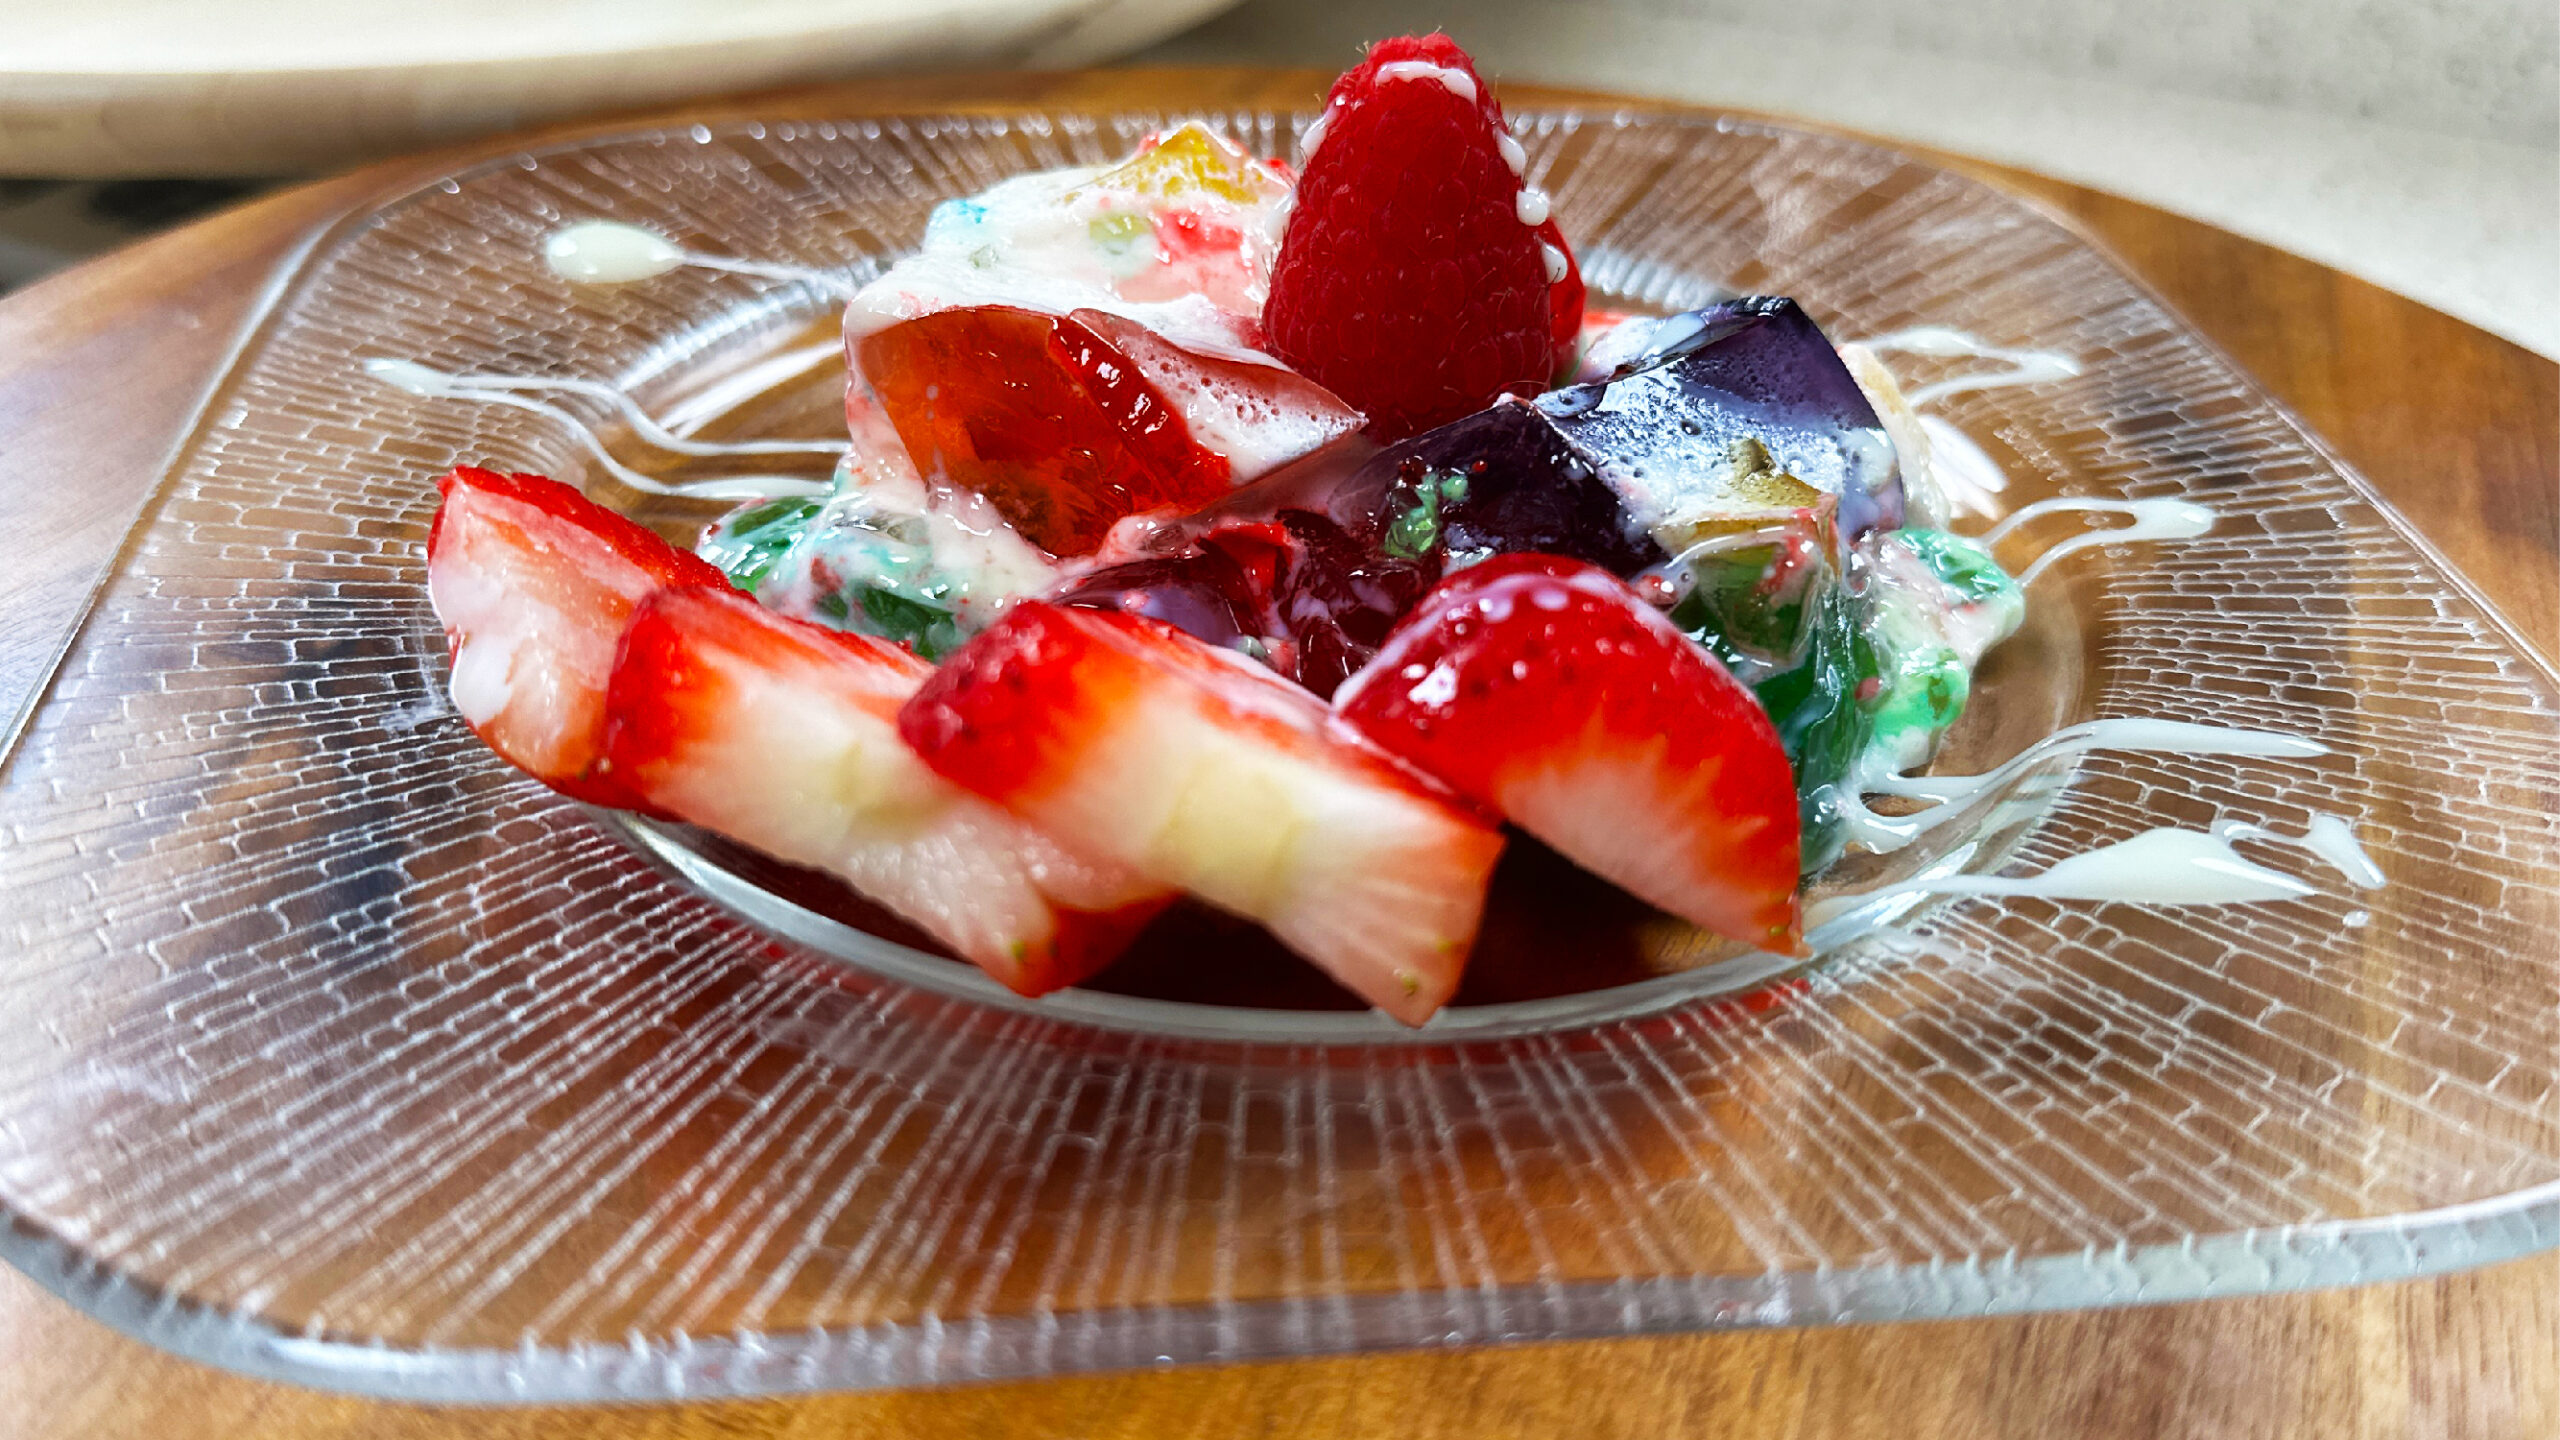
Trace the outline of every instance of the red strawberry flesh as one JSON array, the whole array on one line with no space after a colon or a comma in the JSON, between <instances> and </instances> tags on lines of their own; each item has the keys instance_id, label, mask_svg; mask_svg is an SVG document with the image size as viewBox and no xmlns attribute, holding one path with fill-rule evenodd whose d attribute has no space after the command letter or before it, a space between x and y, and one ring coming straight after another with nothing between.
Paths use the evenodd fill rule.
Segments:
<instances>
[{"instance_id":1,"label":"red strawberry flesh","mask_svg":"<svg viewBox=\"0 0 2560 1440\"><path fill-rule=\"evenodd\" d=\"M1497 557L1458 573L1418 606L1369 667L1337 693L1337 716L1351 730L1509 820L1641 899L1732 939L1788 953L1799 950L1799 818L1791 769L1770 720L1747 688L1618 579L1579 561L1526 553Z\"/></svg>"},{"instance_id":2,"label":"red strawberry flesh","mask_svg":"<svg viewBox=\"0 0 2560 1440\"><path fill-rule=\"evenodd\" d=\"M1383 757L1329 731L1322 702L1233 652L1219 650L1142 615L1024 601L949 659L903 710L900 730L934 771L1022 816L1082 852L1124 865L1256 921L1365 999L1406 1023L1420 1024L1455 992L1502 839L1485 821Z\"/></svg>"},{"instance_id":3,"label":"red strawberry flesh","mask_svg":"<svg viewBox=\"0 0 2560 1440\"><path fill-rule=\"evenodd\" d=\"M1541 244L1551 223L1504 156L1508 135L1501 109L1463 51L1442 34L1384 40L1332 87L1271 279L1263 323L1273 353L1369 415L1371 434L1388 442L1453 420L1509 392L1534 393L1550 380L1566 328L1556 309L1570 293L1550 277Z\"/></svg>"},{"instance_id":4,"label":"red strawberry flesh","mask_svg":"<svg viewBox=\"0 0 2560 1440\"><path fill-rule=\"evenodd\" d=\"M665 585L727 588L726 578L707 562L587 499L572 487L543 477L459 467L439 482L442 501L427 540L429 593L453 652L452 696L465 721L501 757L562 793L599 805L637 809L640 799L599 769L607 684L618 639L635 603Z\"/></svg>"},{"instance_id":5,"label":"red strawberry flesh","mask_svg":"<svg viewBox=\"0 0 2560 1440\"><path fill-rule=\"evenodd\" d=\"M1084 980L1108 963L1171 897L1121 867L1087 861L1016 818L934 776L898 738L897 713L932 667L893 644L778 616L734 591L662 590L635 608L612 674L607 754L611 773L665 813L703 825L780 858L835 873L858 891L915 924L1017 992L1036 995Z\"/></svg>"}]
</instances>

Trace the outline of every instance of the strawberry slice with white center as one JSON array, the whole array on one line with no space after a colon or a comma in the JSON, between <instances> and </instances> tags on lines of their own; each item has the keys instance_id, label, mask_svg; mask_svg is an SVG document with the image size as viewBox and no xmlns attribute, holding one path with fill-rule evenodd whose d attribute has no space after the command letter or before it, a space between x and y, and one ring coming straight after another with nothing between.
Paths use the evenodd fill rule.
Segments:
<instances>
[{"instance_id":1,"label":"strawberry slice with white center","mask_svg":"<svg viewBox=\"0 0 2560 1440\"><path fill-rule=\"evenodd\" d=\"M1336 714L1347 728L1519 825L1579 864L1654 905L1729 938L1782 952L1800 951L1798 802L1788 761L1766 712L1746 687L1620 580L1591 565L1544 554L1502 555L1457 573L1421 602L1385 643L1374 662L1336 693Z\"/></svg>"},{"instance_id":2,"label":"strawberry slice with white center","mask_svg":"<svg viewBox=\"0 0 2560 1440\"><path fill-rule=\"evenodd\" d=\"M499 755L564 795L609 807L637 808L637 797L598 771L608 679L623 626L639 599L666 585L728 587L718 569L561 483L538 476L459 467L438 482L443 499L428 538L428 591L452 649L451 697L466 722Z\"/></svg>"},{"instance_id":3,"label":"strawberry slice with white center","mask_svg":"<svg viewBox=\"0 0 2560 1440\"><path fill-rule=\"evenodd\" d=\"M1396 764L1329 730L1322 702L1250 661L1142 616L1024 602L949 658L903 710L900 730L932 769L1091 854L1117 861L1255 921L1370 1003L1406 1024L1421 1024L1453 994L1476 932L1488 879L1503 842L1497 829Z\"/></svg>"},{"instance_id":4,"label":"strawberry slice with white center","mask_svg":"<svg viewBox=\"0 0 2560 1440\"><path fill-rule=\"evenodd\" d=\"M1021 994L1036 995L1084 980L1107 964L1171 898L1171 891L1117 865L1087 861L1018 818L934 776L898 736L898 713L932 667L896 645L779 616L734 591L675 587L651 595L634 610L611 675L607 772L659 809L792 862L831 872Z\"/></svg>"}]
</instances>

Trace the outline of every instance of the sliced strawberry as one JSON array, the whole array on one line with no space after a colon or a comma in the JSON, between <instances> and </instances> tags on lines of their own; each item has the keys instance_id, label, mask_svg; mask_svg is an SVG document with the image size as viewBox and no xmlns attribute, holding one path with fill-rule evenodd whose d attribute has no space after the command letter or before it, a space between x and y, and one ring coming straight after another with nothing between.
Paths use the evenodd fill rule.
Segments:
<instances>
[{"instance_id":1,"label":"sliced strawberry","mask_svg":"<svg viewBox=\"0 0 2560 1440\"><path fill-rule=\"evenodd\" d=\"M611 676L608 772L661 810L795 863L823 869L924 930L1013 990L1033 996L1084 980L1110 961L1172 895L1121 867L1082 860L1021 820L936 778L898 738L898 711L932 667L893 644L779 616L734 591L676 587L649 596L633 613Z\"/></svg>"},{"instance_id":2,"label":"sliced strawberry","mask_svg":"<svg viewBox=\"0 0 2560 1440\"><path fill-rule=\"evenodd\" d=\"M459 467L438 483L443 498L428 539L428 590L452 649L451 696L466 722L500 756L565 795L609 807L636 808L638 798L598 770L606 688L616 645L634 603L664 585L727 587L718 569L561 483L538 476Z\"/></svg>"},{"instance_id":3,"label":"sliced strawberry","mask_svg":"<svg viewBox=\"0 0 2560 1440\"><path fill-rule=\"evenodd\" d=\"M1492 826L1365 747L1329 733L1322 703L1239 655L1209 646L1145 616L1025 602L950 658L903 710L901 732L932 769L1091 854L1117 861L1257 921L1364 999L1410 1025L1428 1018L1457 988L1502 836Z\"/></svg>"},{"instance_id":4,"label":"sliced strawberry","mask_svg":"<svg viewBox=\"0 0 2560 1440\"><path fill-rule=\"evenodd\" d=\"M1466 415L1507 392L1543 390L1556 367L1562 299L1542 251L1547 202L1511 166L1519 153L1496 102L1465 53L1443 34L1383 40L1330 91L1271 277L1263 325L1272 352L1369 416L1372 435L1389 442Z\"/></svg>"},{"instance_id":5,"label":"sliced strawberry","mask_svg":"<svg viewBox=\"0 0 2560 1440\"><path fill-rule=\"evenodd\" d=\"M1799 812L1789 764L1766 713L1747 688L1621 581L1594 566L1550 555L1499 555L1457 574L1421 603L1364 671L1336 694L1337 715L1351 730L1500 813L1578 863L1656 906L1731 938L1783 952L1798 949Z\"/></svg>"}]
</instances>

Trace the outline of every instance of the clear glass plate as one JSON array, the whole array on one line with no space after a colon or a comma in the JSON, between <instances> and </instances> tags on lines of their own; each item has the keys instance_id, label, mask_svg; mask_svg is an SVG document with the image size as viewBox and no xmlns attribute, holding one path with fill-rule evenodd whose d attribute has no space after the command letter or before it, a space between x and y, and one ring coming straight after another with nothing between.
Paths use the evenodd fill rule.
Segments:
<instances>
[{"instance_id":1,"label":"clear glass plate","mask_svg":"<svg viewBox=\"0 0 2560 1440\"><path fill-rule=\"evenodd\" d=\"M690 270L620 289L569 289L540 265L539 240L561 221L607 215L735 255L859 270L911 242L932 202L1026 167L1109 157L1166 116L1073 114L699 129L585 142L473 168L341 225L303 260L167 478L0 776L0 1188L8 1256L90 1312L166 1347L264 1375L393 1396L485 1400L766 1392L1535 1337L1918 1317L2252 1292L2420 1274L2560 1244L2560 716L2556 678L2273 403L2080 237L2016 198L1882 149L1788 129L1627 114L1542 113L1518 127L1604 298L1671 308L1728 288L1797 294L1841 336L1932 322L2079 357L2078 379L1954 398L1943 410L2011 469L2011 504L2057 495L2202 499L2225 517L2203 540L2084 553L2038 584L2029 633L1999 653L1943 766L1971 770L2072 719L2142 715L2300 731L2334 747L2313 761L2090 755L1898 865L2032 868L2155 825L2351 817L2391 883L2292 901L2186 910L1985 898L1934 903L1782 982L1524 852L1469 1002L1417 1036L1315 999L1235 927L1188 920L1113 989L1017 1003L832 890L681 831L624 827L511 774L453 716L420 559L436 474L458 460L574 477L675 533L703 516L617 492L556 425L517 411L406 396L359 374L364 358L623 380L661 404L829 323L817 287ZM738 425L828 435L840 378L777 396ZM1271 154L1307 116L1208 116Z\"/></svg>"}]
</instances>

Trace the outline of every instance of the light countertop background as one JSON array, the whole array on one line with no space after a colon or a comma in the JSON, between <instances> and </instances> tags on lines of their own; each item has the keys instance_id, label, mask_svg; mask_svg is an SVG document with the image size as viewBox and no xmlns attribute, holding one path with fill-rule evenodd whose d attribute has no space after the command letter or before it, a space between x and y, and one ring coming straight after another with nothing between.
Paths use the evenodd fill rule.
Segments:
<instances>
[{"instance_id":1,"label":"light countertop background","mask_svg":"<svg viewBox=\"0 0 2560 1440\"><path fill-rule=\"evenodd\" d=\"M1231 10L1126 57L1129 63L1350 64L1370 38L1444 26L1495 75L1796 115L2042 171L2184 213L2357 274L2560 359L2560 0L1810 0L1244 0ZM0 289L242 192L226 181L33 183L0 180ZM1080 56L1144 43L1220 0L969 0L978 7L1067 6L1082 16ZM607 38L650 22L691 36L699 0L522 0L533 15L586 16ZM157 0L101 0L102 8L55 9L53 0L0 0L0 82L8 79L12 11L73 32ZM814 27L851 25L916 8L911 0L757 0ZM811 42L725 84L823 78L865 62ZM296 0L319 23L358 29L419 13L352 0ZM101 37L54 60L100 54L124 64L132 45ZM869 57L872 65L919 64L918 55L892 50ZM1001 55L1057 57L989 42Z\"/></svg>"},{"instance_id":2,"label":"light countertop background","mask_svg":"<svg viewBox=\"0 0 2560 1440\"><path fill-rule=\"evenodd\" d=\"M1792 114L2042 171L2193 216L2361 276L2560 359L2560 0L1842 0L1245 0L1238 8L1132 58L1143 62L1349 64L1370 37L1444 26L1496 75Z\"/></svg>"}]
</instances>

